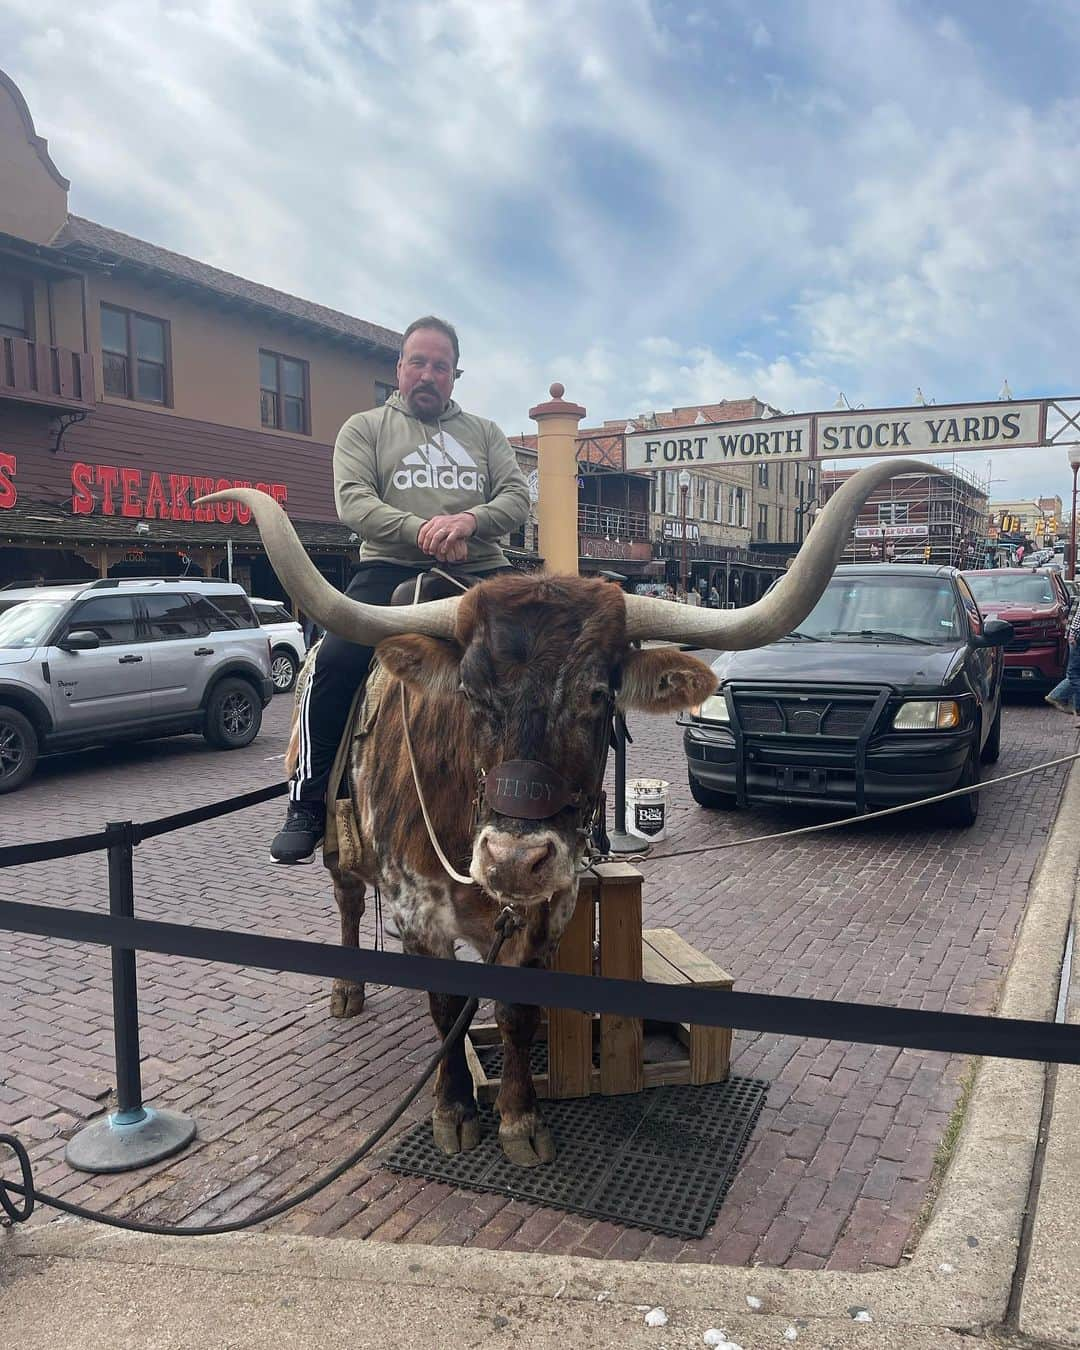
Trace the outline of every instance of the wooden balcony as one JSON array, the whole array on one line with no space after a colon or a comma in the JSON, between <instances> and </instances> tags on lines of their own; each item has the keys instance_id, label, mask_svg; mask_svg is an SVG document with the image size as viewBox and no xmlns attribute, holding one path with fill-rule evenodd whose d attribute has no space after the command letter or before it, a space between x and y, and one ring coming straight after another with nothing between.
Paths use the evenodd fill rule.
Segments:
<instances>
[{"instance_id":1,"label":"wooden balcony","mask_svg":"<svg viewBox=\"0 0 1080 1350\"><path fill-rule=\"evenodd\" d=\"M88 410L95 405L95 391L92 356L87 353L24 339L0 336L0 400L14 400L34 405L76 410Z\"/></svg>"}]
</instances>

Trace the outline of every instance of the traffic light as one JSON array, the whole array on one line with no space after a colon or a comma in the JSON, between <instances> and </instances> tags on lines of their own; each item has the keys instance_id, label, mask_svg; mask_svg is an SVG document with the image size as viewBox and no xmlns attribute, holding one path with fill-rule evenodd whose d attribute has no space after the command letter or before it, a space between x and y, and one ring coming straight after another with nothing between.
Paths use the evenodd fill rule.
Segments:
<instances>
[{"instance_id":1,"label":"traffic light","mask_svg":"<svg viewBox=\"0 0 1080 1350\"><path fill-rule=\"evenodd\" d=\"M1051 517L1047 523L1047 529L1049 533L1056 534L1058 529L1058 522L1056 517Z\"/></svg>"}]
</instances>

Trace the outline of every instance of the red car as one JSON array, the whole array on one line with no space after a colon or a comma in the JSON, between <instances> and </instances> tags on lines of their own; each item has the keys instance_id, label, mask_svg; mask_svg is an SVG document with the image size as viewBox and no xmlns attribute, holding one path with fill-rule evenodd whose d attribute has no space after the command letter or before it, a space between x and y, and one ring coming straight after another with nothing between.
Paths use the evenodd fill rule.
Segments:
<instances>
[{"instance_id":1,"label":"red car","mask_svg":"<svg viewBox=\"0 0 1080 1350\"><path fill-rule=\"evenodd\" d=\"M1060 573L1052 570L1011 568L963 572L983 616L1001 618L1012 625L1015 637L1004 649L1006 687L1048 691L1063 677L1067 659L1066 628L1070 611L1070 599Z\"/></svg>"}]
</instances>

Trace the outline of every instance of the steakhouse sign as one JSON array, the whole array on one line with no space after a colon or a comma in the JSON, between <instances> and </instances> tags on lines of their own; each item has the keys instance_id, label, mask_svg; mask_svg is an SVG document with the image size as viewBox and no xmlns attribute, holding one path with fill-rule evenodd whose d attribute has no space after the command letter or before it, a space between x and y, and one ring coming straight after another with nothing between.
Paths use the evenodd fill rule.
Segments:
<instances>
[{"instance_id":1,"label":"steakhouse sign","mask_svg":"<svg viewBox=\"0 0 1080 1350\"><path fill-rule=\"evenodd\" d=\"M232 487L254 487L269 494L283 506L287 505L288 491L285 483L255 482L230 478L155 472L117 465L75 462L70 469L72 515L99 515L179 522L250 523L251 511L240 503L226 502L195 506L192 499ZM13 508L18 500L17 476L18 464L16 455L0 451L0 510Z\"/></svg>"},{"instance_id":2,"label":"steakhouse sign","mask_svg":"<svg viewBox=\"0 0 1080 1350\"><path fill-rule=\"evenodd\" d=\"M638 432L626 436L626 469L659 469L689 465L711 466L782 458L796 460L1025 448L1080 439L1080 430L1068 412L1058 409L1072 435L1059 431L1047 439L1048 407L1058 407L1054 399L824 413Z\"/></svg>"}]
</instances>

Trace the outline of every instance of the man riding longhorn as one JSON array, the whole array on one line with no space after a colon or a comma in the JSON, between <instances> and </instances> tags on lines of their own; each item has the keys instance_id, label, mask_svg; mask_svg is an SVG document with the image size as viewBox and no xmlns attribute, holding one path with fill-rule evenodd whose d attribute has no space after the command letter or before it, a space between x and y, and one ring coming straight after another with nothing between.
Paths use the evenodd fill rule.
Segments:
<instances>
[{"instance_id":1,"label":"man riding longhorn","mask_svg":"<svg viewBox=\"0 0 1080 1350\"><path fill-rule=\"evenodd\" d=\"M405 331L397 367L398 390L379 408L351 416L337 435L333 461L336 505L340 519L362 539L361 562L345 593L356 600L385 606L400 584L443 563L476 579L510 568L496 540L525 523L530 508L526 482L504 433L492 422L464 412L451 397L458 370L459 341L452 325L431 315L414 320ZM329 774L355 692L367 675L374 650L328 633L322 642L298 711L300 751L285 822L271 844L271 858L278 863L309 862L324 833Z\"/></svg>"}]
</instances>

